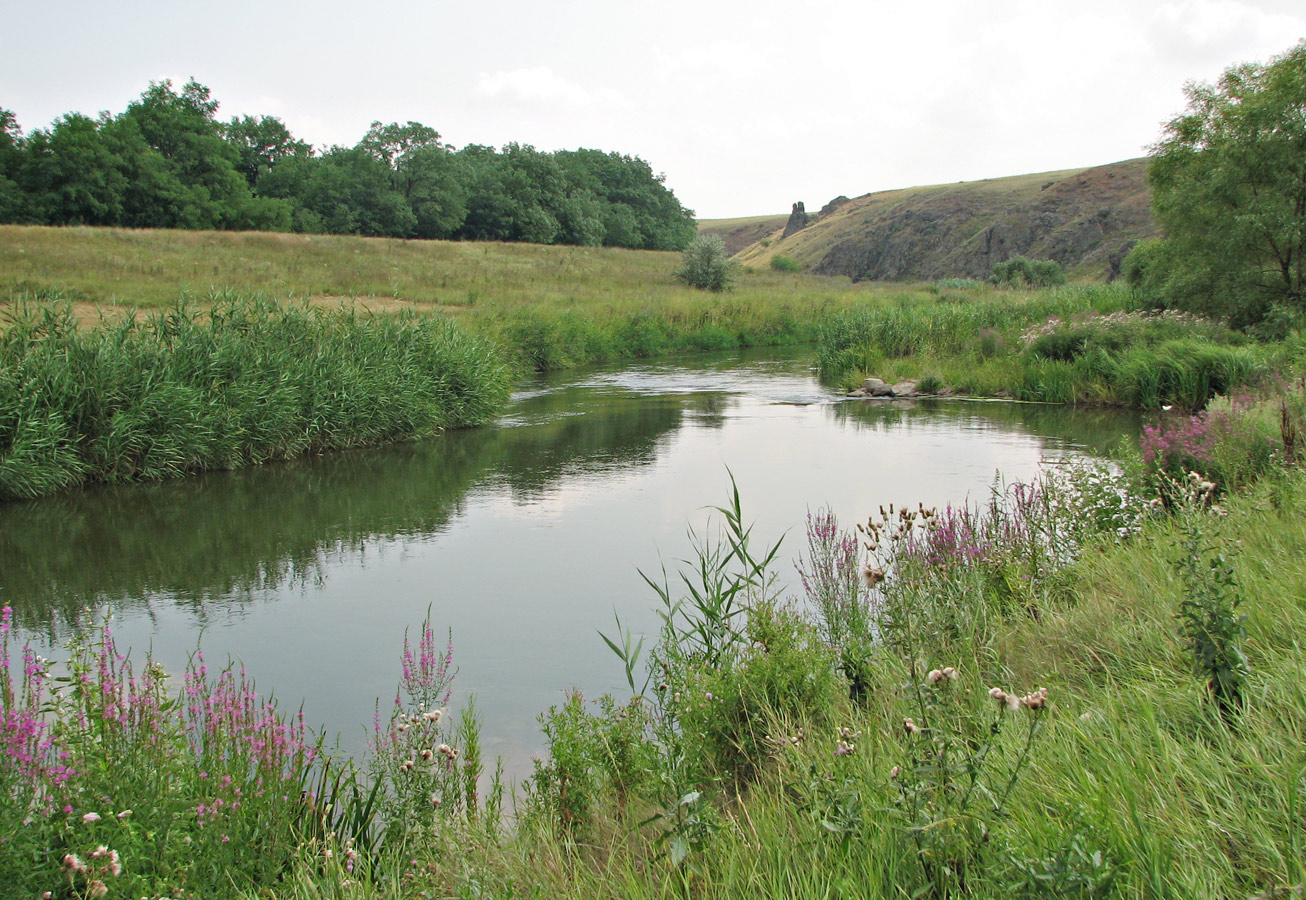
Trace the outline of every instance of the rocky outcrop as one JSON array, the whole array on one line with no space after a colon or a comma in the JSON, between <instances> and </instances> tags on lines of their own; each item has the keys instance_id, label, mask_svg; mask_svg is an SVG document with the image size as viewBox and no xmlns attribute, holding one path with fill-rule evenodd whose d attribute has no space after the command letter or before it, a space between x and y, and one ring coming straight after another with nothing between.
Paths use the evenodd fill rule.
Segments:
<instances>
[{"instance_id":1,"label":"rocky outcrop","mask_svg":"<svg viewBox=\"0 0 1306 900\"><path fill-rule=\"evenodd\" d=\"M804 203L800 201L793 204L792 211L783 233L782 239L788 238L793 234L806 227L810 223L810 218L805 210Z\"/></svg>"},{"instance_id":2,"label":"rocky outcrop","mask_svg":"<svg viewBox=\"0 0 1306 900\"><path fill-rule=\"evenodd\" d=\"M826 217L834 212L840 207L849 202L851 199L844 195L841 195L830 200L817 214L816 218Z\"/></svg>"}]
</instances>

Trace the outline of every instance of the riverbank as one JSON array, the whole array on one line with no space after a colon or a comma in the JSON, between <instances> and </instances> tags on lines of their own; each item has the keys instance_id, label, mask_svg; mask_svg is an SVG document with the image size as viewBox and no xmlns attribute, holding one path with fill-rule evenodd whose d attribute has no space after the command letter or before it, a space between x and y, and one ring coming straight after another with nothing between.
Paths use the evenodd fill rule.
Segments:
<instances>
[{"instance_id":1,"label":"riverbank","mask_svg":"<svg viewBox=\"0 0 1306 900\"><path fill-rule=\"evenodd\" d=\"M822 328L818 348L818 367L823 381L850 391L872 376L890 383L912 380L926 393L946 393L1039 402L1123 406L1144 410L1175 406L1199 411L1212 397L1253 384L1301 355L1299 346L1274 342L1261 344L1219 323L1181 312L1142 309L1125 285L1077 285L1034 292L1001 290L975 286L964 292L946 290L893 305L863 306L835 316Z\"/></svg>"},{"instance_id":2,"label":"riverbank","mask_svg":"<svg viewBox=\"0 0 1306 900\"><path fill-rule=\"evenodd\" d=\"M400 705L379 720L378 745L387 749L355 777L335 765L324 776L292 729L276 776L311 791L301 802L232 802L270 782L273 769L232 767L261 732L239 716L206 717L243 692L193 682L199 702L155 703L163 684L132 682L113 651L91 640L85 665L91 691L72 687L61 731L8 732L43 766L7 770L4 818L15 852L3 877L35 895L67 883L84 894L97 879L132 896L346 897L695 896L1200 896L1284 895L1299 885L1306 701L1295 685L1304 662L1294 637L1306 624L1298 590L1306 575L1306 477L1294 464L1306 400L1300 389L1161 426L1118 474L1101 467L1055 474L972 510L886 507L853 533L819 512L808 523L807 543L774 553L747 531L747 497L723 503L724 550L689 575L697 596L673 588L647 598L677 626L636 653L637 641L607 629L631 689L605 701L572 696L541 717L550 750L518 797L519 818L509 832L474 713L446 699L448 663L439 623L425 623L406 650ZM759 590L769 572L800 553L806 601L795 611ZM1185 473L1217 460L1226 468L1218 485ZM32 660L3 670L12 679L49 670ZM9 681L5 711L31 709L20 692ZM212 735L168 750L169 735Z\"/></svg>"},{"instance_id":3,"label":"riverbank","mask_svg":"<svg viewBox=\"0 0 1306 900\"><path fill-rule=\"evenodd\" d=\"M909 294L913 288L853 285L846 279L748 270L731 293L720 297L689 288L674 277L680 253L599 248L258 233L0 226L0 306L19 300L73 302L80 317L92 324L102 310L111 316L130 308L160 309L183 299L198 307L240 296L382 313L405 311L446 316L498 342L516 367L541 371L669 353L812 342L826 316L862 301Z\"/></svg>"}]
</instances>

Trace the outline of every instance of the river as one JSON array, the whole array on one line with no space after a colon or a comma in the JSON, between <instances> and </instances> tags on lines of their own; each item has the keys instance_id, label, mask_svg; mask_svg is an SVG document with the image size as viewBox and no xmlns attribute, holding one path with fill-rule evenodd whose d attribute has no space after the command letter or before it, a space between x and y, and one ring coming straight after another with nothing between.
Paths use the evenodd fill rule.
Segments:
<instances>
[{"instance_id":1,"label":"river","mask_svg":"<svg viewBox=\"0 0 1306 900\"><path fill-rule=\"evenodd\" d=\"M1103 453L1139 427L1136 417L1115 412L992 402L938 401L879 403L843 399L816 382L806 350L687 357L539 377L522 386L499 423L414 444L352 452L155 484L88 489L38 501L0 505L0 603L12 605L20 631L47 655L75 629L111 614L115 637L138 656L148 649L170 671L179 671L199 644L211 665L227 658L245 663L261 687L354 753L364 749L376 703L393 699L405 629L416 631L428 610L439 633L451 628L457 674L453 707L473 693L484 720L484 755L503 755L507 771L520 781L542 743L535 717L575 685L589 696L625 687L621 666L596 633L611 630L614 613L637 631L656 629L655 597L638 573L670 571L691 551L688 528L704 529L711 506L725 503L732 473L760 541L784 537L779 574L792 582L807 512L828 506L848 528L884 503L939 505L985 499L996 477L1027 480L1045 466Z\"/></svg>"}]
</instances>

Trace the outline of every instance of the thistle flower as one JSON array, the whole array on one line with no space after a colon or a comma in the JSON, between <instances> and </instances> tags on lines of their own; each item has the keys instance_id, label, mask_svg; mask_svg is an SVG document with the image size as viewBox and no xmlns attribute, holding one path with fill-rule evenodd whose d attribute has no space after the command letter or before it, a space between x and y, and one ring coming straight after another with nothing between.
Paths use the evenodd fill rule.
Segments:
<instances>
[{"instance_id":1,"label":"thistle flower","mask_svg":"<svg viewBox=\"0 0 1306 900\"><path fill-rule=\"evenodd\" d=\"M885 579L885 573L882 567L873 566L868 563L862 566L861 573L868 588L874 588Z\"/></svg>"},{"instance_id":2,"label":"thistle flower","mask_svg":"<svg viewBox=\"0 0 1306 900\"><path fill-rule=\"evenodd\" d=\"M108 887L104 882L97 879L88 883L85 892L85 896L93 900L105 896L108 892Z\"/></svg>"},{"instance_id":3,"label":"thistle flower","mask_svg":"<svg viewBox=\"0 0 1306 900\"><path fill-rule=\"evenodd\" d=\"M891 780L897 779L900 774L901 770L900 766L894 765L890 771L889 776Z\"/></svg>"},{"instance_id":4,"label":"thistle flower","mask_svg":"<svg viewBox=\"0 0 1306 900\"><path fill-rule=\"evenodd\" d=\"M100 820L101 816L97 813L93 812L88 812L82 816L82 821L86 823L93 823Z\"/></svg>"},{"instance_id":5,"label":"thistle flower","mask_svg":"<svg viewBox=\"0 0 1306 900\"><path fill-rule=\"evenodd\" d=\"M944 679L945 676L941 669L933 669L926 675L927 681L931 684L936 684Z\"/></svg>"},{"instance_id":6,"label":"thistle flower","mask_svg":"<svg viewBox=\"0 0 1306 900\"><path fill-rule=\"evenodd\" d=\"M1019 703L1027 708L1035 710L1041 709L1045 706L1049 691L1045 688L1041 688L1019 699Z\"/></svg>"},{"instance_id":7,"label":"thistle flower","mask_svg":"<svg viewBox=\"0 0 1306 900\"><path fill-rule=\"evenodd\" d=\"M72 872L82 872L86 869L85 865L76 854L65 854L62 860L63 865Z\"/></svg>"},{"instance_id":8,"label":"thistle flower","mask_svg":"<svg viewBox=\"0 0 1306 900\"><path fill-rule=\"evenodd\" d=\"M908 735L919 733L922 729L917 725L912 718L908 717L903 720L903 727Z\"/></svg>"},{"instance_id":9,"label":"thistle flower","mask_svg":"<svg viewBox=\"0 0 1306 900\"><path fill-rule=\"evenodd\" d=\"M855 744L851 742L842 740L837 740L835 754L838 757L852 754L855 750Z\"/></svg>"},{"instance_id":10,"label":"thistle flower","mask_svg":"<svg viewBox=\"0 0 1306 900\"><path fill-rule=\"evenodd\" d=\"M950 680L956 680L959 678L959 674L954 667L949 666L942 669L943 676Z\"/></svg>"}]
</instances>

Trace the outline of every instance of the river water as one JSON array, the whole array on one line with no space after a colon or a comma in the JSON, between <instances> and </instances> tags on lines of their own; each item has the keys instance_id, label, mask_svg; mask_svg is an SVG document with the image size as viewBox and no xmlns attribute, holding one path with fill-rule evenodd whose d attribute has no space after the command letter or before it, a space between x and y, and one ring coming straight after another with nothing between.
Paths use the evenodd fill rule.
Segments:
<instances>
[{"instance_id":1,"label":"river water","mask_svg":"<svg viewBox=\"0 0 1306 900\"><path fill-rule=\"evenodd\" d=\"M354 752L364 749L374 710L394 697L405 628L416 632L428 609L439 634L451 628L457 674L453 707L473 693L484 720L484 752L521 779L542 743L535 717L574 685L590 696L624 687L622 667L596 633L611 630L614 613L637 631L655 631L654 596L638 573L672 572L691 550L688 528L709 529L709 506L726 503L732 474L760 542L784 537L778 571L792 584L807 512L826 506L849 528L884 503L940 505L985 499L996 477L1030 479L1043 467L1104 453L1139 426L1131 415L1048 406L956 401L881 403L842 399L815 382L805 350L680 358L538 378L523 386L498 424L407 445L353 452L157 484L92 489L34 502L0 505L0 604L12 605L20 631L47 655L75 629L110 615L116 639L177 672L200 644L210 665L228 658L245 663L260 687Z\"/></svg>"}]
</instances>

